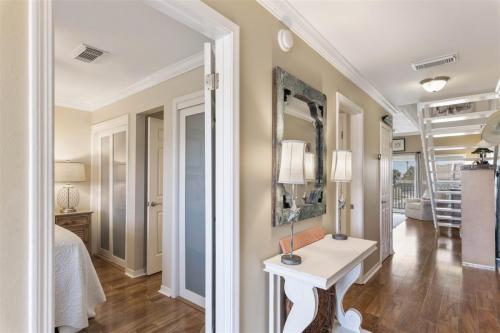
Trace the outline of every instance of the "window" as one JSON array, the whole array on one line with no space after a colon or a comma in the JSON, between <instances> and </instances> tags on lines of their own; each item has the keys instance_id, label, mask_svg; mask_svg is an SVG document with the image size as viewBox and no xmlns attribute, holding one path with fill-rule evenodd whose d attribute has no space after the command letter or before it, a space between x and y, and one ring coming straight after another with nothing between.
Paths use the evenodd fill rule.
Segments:
<instances>
[{"instance_id":1,"label":"window","mask_svg":"<svg viewBox=\"0 0 500 333\"><path fill-rule=\"evenodd\" d=\"M393 155L393 211L397 212L404 210L405 199L418 197L416 190L416 174L417 162L414 154L410 155Z\"/></svg>"}]
</instances>

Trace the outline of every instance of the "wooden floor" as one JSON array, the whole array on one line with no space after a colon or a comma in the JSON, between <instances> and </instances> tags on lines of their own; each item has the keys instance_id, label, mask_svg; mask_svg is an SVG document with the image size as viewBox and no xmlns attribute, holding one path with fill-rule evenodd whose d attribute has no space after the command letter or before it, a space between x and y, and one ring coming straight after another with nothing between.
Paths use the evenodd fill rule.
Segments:
<instances>
[{"instance_id":1,"label":"wooden floor","mask_svg":"<svg viewBox=\"0 0 500 333\"><path fill-rule=\"evenodd\" d=\"M94 264L108 301L96 307L97 316L89 321L89 327L81 332L103 333L111 332L186 332L199 333L204 326L204 313L179 300L174 300L158 293L161 283L161 273L150 276L133 279L128 277L121 271L114 266L99 258L94 258Z\"/></svg>"},{"instance_id":2,"label":"wooden floor","mask_svg":"<svg viewBox=\"0 0 500 333\"><path fill-rule=\"evenodd\" d=\"M352 306L363 312L363 327L375 333L436 332L447 332L500 333L500 277L494 272L465 268L460 266L460 240L456 237L436 234L431 223L408 220L394 230L394 242L395 254L387 259L378 273L364 286L355 285L349 291L343 304L347 308ZM128 278L119 270L101 259L95 259L95 266L107 297L107 303L98 306L96 318L90 320L90 326L83 332L199 332L203 329L204 316L202 312L178 300L173 300L158 293L161 278L160 274L133 279Z\"/></svg>"},{"instance_id":3,"label":"wooden floor","mask_svg":"<svg viewBox=\"0 0 500 333\"><path fill-rule=\"evenodd\" d=\"M373 332L389 333L396 332L470 332L479 333L500 332L500 276L494 272L461 267L460 263L461 245L458 237L450 237L435 233L431 223L408 220L394 229L394 244L395 254L384 262L380 271L364 286L353 285L343 302L345 307L354 307L361 311L363 316L363 327Z\"/></svg>"}]
</instances>

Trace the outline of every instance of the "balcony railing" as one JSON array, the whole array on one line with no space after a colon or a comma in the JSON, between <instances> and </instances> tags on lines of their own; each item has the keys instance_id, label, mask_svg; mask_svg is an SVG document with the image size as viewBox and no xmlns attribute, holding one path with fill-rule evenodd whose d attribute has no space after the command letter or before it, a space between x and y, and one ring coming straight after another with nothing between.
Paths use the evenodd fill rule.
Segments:
<instances>
[{"instance_id":1,"label":"balcony railing","mask_svg":"<svg viewBox=\"0 0 500 333\"><path fill-rule=\"evenodd\" d=\"M413 181L409 180L408 181L402 180L396 180L393 185L393 209L405 209L405 199L410 198L415 198L416 196L415 185Z\"/></svg>"}]
</instances>

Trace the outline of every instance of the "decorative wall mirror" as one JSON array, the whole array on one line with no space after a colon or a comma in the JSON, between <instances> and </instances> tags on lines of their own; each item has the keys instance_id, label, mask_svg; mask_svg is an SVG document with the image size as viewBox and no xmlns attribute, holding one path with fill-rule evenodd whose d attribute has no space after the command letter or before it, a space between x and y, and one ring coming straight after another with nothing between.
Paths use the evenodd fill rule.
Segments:
<instances>
[{"instance_id":1,"label":"decorative wall mirror","mask_svg":"<svg viewBox=\"0 0 500 333\"><path fill-rule=\"evenodd\" d=\"M300 209L298 221L326 214L326 195L325 191L326 173L325 167L326 151L325 134L324 130L326 123L326 96L317 90L277 66L274 71L273 116L273 202L272 217L273 225L276 226L288 223L292 199L291 185L282 184L278 183L281 157L281 141L286 140L299 140L306 143L305 166L305 184L296 186L296 204Z\"/></svg>"}]
</instances>

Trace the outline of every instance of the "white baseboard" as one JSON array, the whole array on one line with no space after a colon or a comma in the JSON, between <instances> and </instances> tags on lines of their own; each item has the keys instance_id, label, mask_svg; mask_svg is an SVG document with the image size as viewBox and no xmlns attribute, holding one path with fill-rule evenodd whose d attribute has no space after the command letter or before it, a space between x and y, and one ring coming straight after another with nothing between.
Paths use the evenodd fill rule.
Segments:
<instances>
[{"instance_id":1,"label":"white baseboard","mask_svg":"<svg viewBox=\"0 0 500 333\"><path fill-rule=\"evenodd\" d=\"M377 263L377 264L373 266L370 270L356 281L359 284L366 284L378 271L382 267L382 263L380 262Z\"/></svg>"},{"instance_id":2,"label":"white baseboard","mask_svg":"<svg viewBox=\"0 0 500 333\"><path fill-rule=\"evenodd\" d=\"M164 285L161 285L160 290L158 292L168 297L172 297L172 294L170 288Z\"/></svg>"},{"instance_id":3,"label":"white baseboard","mask_svg":"<svg viewBox=\"0 0 500 333\"><path fill-rule=\"evenodd\" d=\"M143 269L135 270L129 269L131 268L126 268L125 271L125 275L126 275L131 278L135 278L146 275L145 274L145 270Z\"/></svg>"},{"instance_id":4,"label":"white baseboard","mask_svg":"<svg viewBox=\"0 0 500 333\"><path fill-rule=\"evenodd\" d=\"M490 270L495 271L496 269L496 267L494 266L490 266L477 264L465 262L462 262L462 266L467 267L479 269Z\"/></svg>"}]
</instances>

